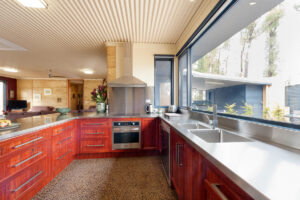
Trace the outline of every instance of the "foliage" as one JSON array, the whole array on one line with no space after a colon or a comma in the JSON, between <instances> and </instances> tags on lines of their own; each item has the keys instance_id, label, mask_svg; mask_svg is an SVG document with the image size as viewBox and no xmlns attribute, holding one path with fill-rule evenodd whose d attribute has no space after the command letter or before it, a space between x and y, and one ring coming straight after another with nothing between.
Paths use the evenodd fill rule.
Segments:
<instances>
[{"instance_id":1,"label":"foliage","mask_svg":"<svg viewBox=\"0 0 300 200\"><path fill-rule=\"evenodd\" d=\"M234 108L236 105L236 103L234 103L230 105L228 104L227 103L225 107L226 109L225 113L230 114L238 114L236 110L234 110Z\"/></svg>"},{"instance_id":2,"label":"foliage","mask_svg":"<svg viewBox=\"0 0 300 200\"><path fill-rule=\"evenodd\" d=\"M270 108L269 107L265 107L263 110L263 118L266 119L270 119L271 117Z\"/></svg>"},{"instance_id":3,"label":"foliage","mask_svg":"<svg viewBox=\"0 0 300 200\"><path fill-rule=\"evenodd\" d=\"M91 92L92 97L91 95L92 100L96 102L97 103L104 103L106 101L107 97L107 83L105 79L104 79L102 83L102 85L100 85Z\"/></svg>"},{"instance_id":4,"label":"foliage","mask_svg":"<svg viewBox=\"0 0 300 200\"><path fill-rule=\"evenodd\" d=\"M242 105L241 108L242 108L244 112L243 115L246 116L253 116L254 112L253 111L253 106L249 105L250 104L245 103L243 107Z\"/></svg>"},{"instance_id":5,"label":"foliage","mask_svg":"<svg viewBox=\"0 0 300 200\"><path fill-rule=\"evenodd\" d=\"M283 121L284 119L284 110L278 105L277 105L272 112L273 118L279 121Z\"/></svg>"},{"instance_id":6,"label":"foliage","mask_svg":"<svg viewBox=\"0 0 300 200\"><path fill-rule=\"evenodd\" d=\"M280 19L282 18L284 14L284 10L280 7L273 9L266 17L265 21L263 22L262 29L266 34L267 35L266 44L266 50L267 54L266 58L267 62L267 67L264 72L264 76L267 77L272 77L277 75L277 63L279 51L278 48L277 39L276 41L277 35L277 27L278 29Z\"/></svg>"},{"instance_id":7,"label":"foliage","mask_svg":"<svg viewBox=\"0 0 300 200\"><path fill-rule=\"evenodd\" d=\"M243 77L248 77L249 58L249 51L251 47L252 42L259 34L256 28L257 25L255 21L249 25L244 29L240 32L242 49L241 52L240 59L241 57L240 64L240 75Z\"/></svg>"},{"instance_id":8,"label":"foliage","mask_svg":"<svg viewBox=\"0 0 300 200\"><path fill-rule=\"evenodd\" d=\"M213 106L208 106L207 109L207 111L212 112L213 112Z\"/></svg>"},{"instance_id":9,"label":"foliage","mask_svg":"<svg viewBox=\"0 0 300 200\"><path fill-rule=\"evenodd\" d=\"M223 75L227 73L227 65L229 57L230 44L230 40L227 40L220 46L208 53L200 59L199 59L194 67L195 67L194 70L204 73L217 74L223 74ZM222 61L221 58L221 54L223 53L227 53L227 55ZM225 65L223 69L221 69L222 63Z\"/></svg>"}]
</instances>

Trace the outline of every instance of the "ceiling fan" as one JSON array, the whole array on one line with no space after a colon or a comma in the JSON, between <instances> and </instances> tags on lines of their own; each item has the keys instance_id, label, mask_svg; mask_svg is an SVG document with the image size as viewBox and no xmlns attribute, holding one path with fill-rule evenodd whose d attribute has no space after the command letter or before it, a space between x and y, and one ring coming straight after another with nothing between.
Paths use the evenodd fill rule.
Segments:
<instances>
[{"instance_id":1,"label":"ceiling fan","mask_svg":"<svg viewBox=\"0 0 300 200\"><path fill-rule=\"evenodd\" d=\"M66 78L64 76L60 76L54 75L53 76L52 71L53 70L49 69L48 76L48 78Z\"/></svg>"}]
</instances>

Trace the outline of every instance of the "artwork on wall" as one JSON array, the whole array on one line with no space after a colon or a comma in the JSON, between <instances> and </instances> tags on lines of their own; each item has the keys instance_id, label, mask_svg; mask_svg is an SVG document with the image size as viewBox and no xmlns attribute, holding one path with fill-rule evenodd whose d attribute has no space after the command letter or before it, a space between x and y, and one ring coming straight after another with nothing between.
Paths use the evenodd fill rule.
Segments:
<instances>
[{"instance_id":1,"label":"artwork on wall","mask_svg":"<svg viewBox=\"0 0 300 200\"><path fill-rule=\"evenodd\" d=\"M9 93L9 98L12 99L15 97L15 93L14 90L10 90Z\"/></svg>"},{"instance_id":2,"label":"artwork on wall","mask_svg":"<svg viewBox=\"0 0 300 200\"><path fill-rule=\"evenodd\" d=\"M44 91L44 95L51 95L52 94L52 90L49 88L45 88Z\"/></svg>"},{"instance_id":3,"label":"artwork on wall","mask_svg":"<svg viewBox=\"0 0 300 200\"><path fill-rule=\"evenodd\" d=\"M37 101L41 101L41 94L34 94L33 97L34 100Z\"/></svg>"}]
</instances>

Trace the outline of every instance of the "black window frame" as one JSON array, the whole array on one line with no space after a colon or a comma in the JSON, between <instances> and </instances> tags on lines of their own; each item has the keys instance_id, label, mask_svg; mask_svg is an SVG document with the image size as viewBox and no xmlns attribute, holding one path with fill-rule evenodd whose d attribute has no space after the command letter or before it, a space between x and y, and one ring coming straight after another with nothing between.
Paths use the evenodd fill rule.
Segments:
<instances>
[{"instance_id":1,"label":"black window frame","mask_svg":"<svg viewBox=\"0 0 300 200\"><path fill-rule=\"evenodd\" d=\"M156 80L156 76L155 72L157 67L156 65L156 61L171 61L171 91L170 98L171 105L174 105L174 63L175 55L165 55L158 54L154 55L154 95L156 94L156 89L155 84ZM157 108L166 108L169 106L165 106L157 105L157 103L154 96L154 105Z\"/></svg>"}]
</instances>

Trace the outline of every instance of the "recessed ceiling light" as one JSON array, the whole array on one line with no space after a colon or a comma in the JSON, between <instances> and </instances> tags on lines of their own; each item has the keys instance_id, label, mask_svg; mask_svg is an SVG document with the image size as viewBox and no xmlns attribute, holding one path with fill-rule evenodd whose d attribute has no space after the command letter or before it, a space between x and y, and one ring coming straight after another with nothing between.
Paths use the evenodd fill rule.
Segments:
<instances>
[{"instance_id":1,"label":"recessed ceiling light","mask_svg":"<svg viewBox=\"0 0 300 200\"><path fill-rule=\"evenodd\" d=\"M26 7L39 8L45 8L47 7L47 3L43 0L16 0L24 6Z\"/></svg>"},{"instance_id":2,"label":"recessed ceiling light","mask_svg":"<svg viewBox=\"0 0 300 200\"><path fill-rule=\"evenodd\" d=\"M254 1L252 1L248 4L251 6L252 6L256 5L256 2Z\"/></svg>"},{"instance_id":3,"label":"recessed ceiling light","mask_svg":"<svg viewBox=\"0 0 300 200\"><path fill-rule=\"evenodd\" d=\"M196 0L189 0L190 2L194 2Z\"/></svg>"},{"instance_id":4,"label":"recessed ceiling light","mask_svg":"<svg viewBox=\"0 0 300 200\"><path fill-rule=\"evenodd\" d=\"M93 70L89 69L82 69L81 71L86 74L93 74L95 72Z\"/></svg>"},{"instance_id":5,"label":"recessed ceiling light","mask_svg":"<svg viewBox=\"0 0 300 200\"><path fill-rule=\"evenodd\" d=\"M17 71L18 73L18 70L14 68L6 67L4 67L0 69L4 70L3 71L16 73Z\"/></svg>"}]
</instances>

